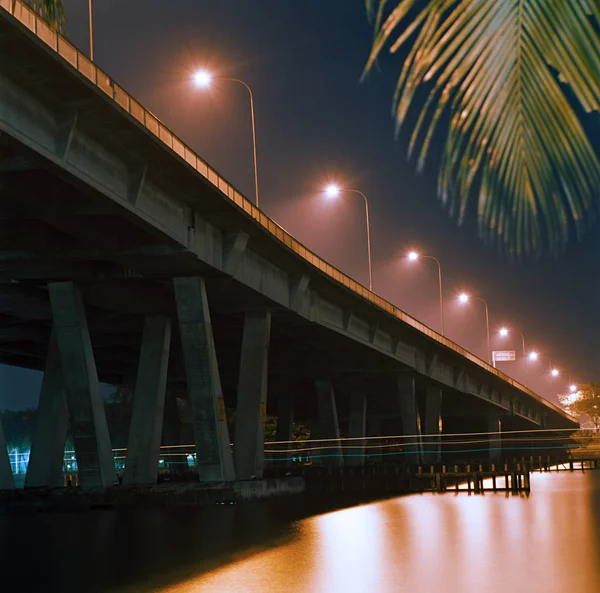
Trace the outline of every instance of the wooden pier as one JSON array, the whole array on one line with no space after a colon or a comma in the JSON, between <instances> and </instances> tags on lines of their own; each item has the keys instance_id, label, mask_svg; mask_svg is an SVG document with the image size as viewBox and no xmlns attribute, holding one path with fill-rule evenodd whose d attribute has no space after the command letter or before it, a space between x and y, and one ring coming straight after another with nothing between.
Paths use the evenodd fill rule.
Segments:
<instances>
[{"instance_id":1,"label":"wooden pier","mask_svg":"<svg viewBox=\"0 0 600 593\"><path fill-rule=\"evenodd\" d=\"M522 459L498 464L492 463L485 468L483 464L449 465L442 465L416 466L416 472L411 475L411 487L420 492L430 492L443 493L449 491L459 493L509 492L513 493L530 492L531 488L530 475L534 472L562 472L587 471L600 469L600 459L572 459L559 461L553 460L549 457L544 458L540 457L536 458Z\"/></svg>"}]
</instances>

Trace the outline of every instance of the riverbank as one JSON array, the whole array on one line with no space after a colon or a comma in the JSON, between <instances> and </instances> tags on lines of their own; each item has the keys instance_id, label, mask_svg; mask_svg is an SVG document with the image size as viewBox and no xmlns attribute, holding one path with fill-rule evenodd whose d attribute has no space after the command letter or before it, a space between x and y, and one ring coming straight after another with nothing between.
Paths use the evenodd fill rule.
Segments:
<instances>
[{"instance_id":1,"label":"riverbank","mask_svg":"<svg viewBox=\"0 0 600 593\"><path fill-rule=\"evenodd\" d=\"M204 484L194 483L166 483L150 486L116 486L105 489L53 488L18 489L0 492L0 514L36 512L67 512L114 508L133 508L198 507L216 505L228 505L257 500L302 495L306 490L305 479L298 477L285 477L227 483Z\"/></svg>"}]
</instances>

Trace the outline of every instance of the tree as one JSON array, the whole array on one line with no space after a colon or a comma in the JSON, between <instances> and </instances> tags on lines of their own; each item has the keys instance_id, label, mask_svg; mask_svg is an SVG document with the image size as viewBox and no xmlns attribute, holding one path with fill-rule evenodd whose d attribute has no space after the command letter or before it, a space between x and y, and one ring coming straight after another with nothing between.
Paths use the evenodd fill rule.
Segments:
<instances>
[{"instance_id":1,"label":"tree","mask_svg":"<svg viewBox=\"0 0 600 593\"><path fill-rule=\"evenodd\" d=\"M65 20L64 11L62 3L62 0L25 0L25 3L52 25L60 30L64 29Z\"/></svg>"},{"instance_id":2,"label":"tree","mask_svg":"<svg viewBox=\"0 0 600 593\"><path fill-rule=\"evenodd\" d=\"M561 402L569 412L578 417L587 416L593 424L597 433L600 426L600 383L588 383L580 386L579 391L575 394L568 397L559 398Z\"/></svg>"},{"instance_id":3,"label":"tree","mask_svg":"<svg viewBox=\"0 0 600 593\"><path fill-rule=\"evenodd\" d=\"M389 0L365 0L375 23L375 36L365 73L370 71L386 46L393 54L401 49L406 53L394 98L397 128L408 122L414 122L409 144L409 157L418 149L418 168L422 171L434 137L445 136L437 187L440 198L461 222L473 208L475 200L480 233L484 239L517 256L540 251L544 246L555 252L563 247L573 226L579 237L592 220L600 193L600 161L585 130L582 112L600 111L600 3L596 0L547 1L535 0L396 0L388 11Z\"/></svg>"}]
</instances>

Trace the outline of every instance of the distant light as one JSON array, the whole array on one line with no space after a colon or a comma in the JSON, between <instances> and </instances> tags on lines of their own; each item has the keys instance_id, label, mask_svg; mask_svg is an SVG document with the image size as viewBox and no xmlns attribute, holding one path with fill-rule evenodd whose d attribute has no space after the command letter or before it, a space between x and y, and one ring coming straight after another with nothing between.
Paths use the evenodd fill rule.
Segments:
<instances>
[{"instance_id":1,"label":"distant light","mask_svg":"<svg viewBox=\"0 0 600 593\"><path fill-rule=\"evenodd\" d=\"M469 295L465 293L461 293L460 295L459 293L458 299L460 303L465 304L469 302Z\"/></svg>"},{"instance_id":2,"label":"distant light","mask_svg":"<svg viewBox=\"0 0 600 593\"><path fill-rule=\"evenodd\" d=\"M419 259L419 254L415 251L411 251L410 253L409 251L407 258L408 256L409 261L415 261Z\"/></svg>"},{"instance_id":3,"label":"distant light","mask_svg":"<svg viewBox=\"0 0 600 593\"><path fill-rule=\"evenodd\" d=\"M559 376L560 373L558 369L554 368L551 370L551 374L554 378L555 377Z\"/></svg>"},{"instance_id":4,"label":"distant light","mask_svg":"<svg viewBox=\"0 0 600 593\"><path fill-rule=\"evenodd\" d=\"M575 393L577 390L577 386L573 384L571 385L570 385L569 389L571 393Z\"/></svg>"},{"instance_id":5,"label":"distant light","mask_svg":"<svg viewBox=\"0 0 600 593\"><path fill-rule=\"evenodd\" d=\"M213 78L211 73L205 70L197 70L193 76L193 80L196 86L201 88L205 88L211 85Z\"/></svg>"},{"instance_id":6,"label":"distant light","mask_svg":"<svg viewBox=\"0 0 600 593\"><path fill-rule=\"evenodd\" d=\"M537 352L533 351L531 351L528 356L529 360L533 361L537 361L539 357L539 355Z\"/></svg>"},{"instance_id":7,"label":"distant light","mask_svg":"<svg viewBox=\"0 0 600 593\"><path fill-rule=\"evenodd\" d=\"M328 197L333 198L335 198L339 196L340 192L340 187L336 184L329 184L325 189L325 193Z\"/></svg>"},{"instance_id":8,"label":"distant light","mask_svg":"<svg viewBox=\"0 0 600 593\"><path fill-rule=\"evenodd\" d=\"M507 328L503 327L504 328L500 328L499 332L498 332L501 337L506 337L509 335L509 331Z\"/></svg>"}]
</instances>

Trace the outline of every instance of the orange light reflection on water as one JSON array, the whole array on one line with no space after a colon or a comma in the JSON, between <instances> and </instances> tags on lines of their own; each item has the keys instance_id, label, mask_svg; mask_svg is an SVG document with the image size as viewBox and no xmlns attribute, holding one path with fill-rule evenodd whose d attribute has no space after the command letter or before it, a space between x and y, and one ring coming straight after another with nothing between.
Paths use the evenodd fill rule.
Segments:
<instances>
[{"instance_id":1,"label":"orange light reflection on water","mask_svg":"<svg viewBox=\"0 0 600 593\"><path fill-rule=\"evenodd\" d=\"M532 475L532 496L507 496L503 493L479 495L457 494L410 496L330 513L300 521L294 527L296 534L288 543L256 554L174 586L162 589L163 593L225 592L230 593L352 593L356 592L399 593L442 591L446 593L526 591L530 593L600 592L598 537L600 525L600 475L575 473Z\"/></svg>"}]
</instances>

